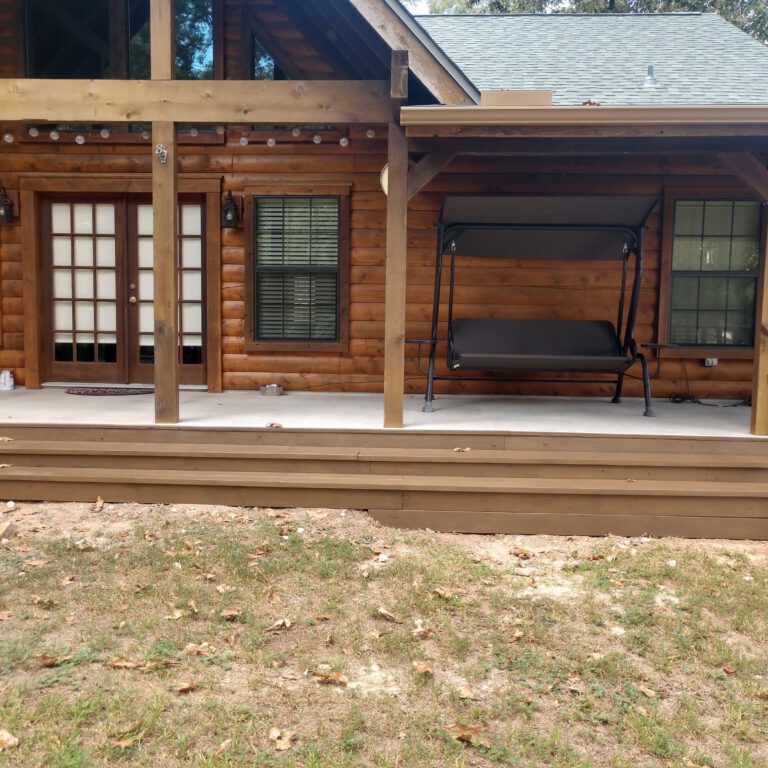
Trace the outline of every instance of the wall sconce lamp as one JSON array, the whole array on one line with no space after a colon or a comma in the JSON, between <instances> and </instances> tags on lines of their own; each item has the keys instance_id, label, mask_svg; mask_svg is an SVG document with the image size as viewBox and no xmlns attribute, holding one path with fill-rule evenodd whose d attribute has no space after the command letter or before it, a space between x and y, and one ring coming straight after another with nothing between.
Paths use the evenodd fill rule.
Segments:
<instances>
[{"instance_id":1,"label":"wall sconce lamp","mask_svg":"<svg viewBox=\"0 0 768 768\"><path fill-rule=\"evenodd\" d=\"M9 224L13 223L14 216L13 211L13 201L8 196L4 187L0 185L0 223Z\"/></svg>"},{"instance_id":2,"label":"wall sconce lamp","mask_svg":"<svg viewBox=\"0 0 768 768\"><path fill-rule=\"evenodd\" d=\"M231 191L229 191L222 205L221 212L221 224L222 228L237 228L239 221L239 210L237 201L234 199Z\"/></svg>"}]
</instances>

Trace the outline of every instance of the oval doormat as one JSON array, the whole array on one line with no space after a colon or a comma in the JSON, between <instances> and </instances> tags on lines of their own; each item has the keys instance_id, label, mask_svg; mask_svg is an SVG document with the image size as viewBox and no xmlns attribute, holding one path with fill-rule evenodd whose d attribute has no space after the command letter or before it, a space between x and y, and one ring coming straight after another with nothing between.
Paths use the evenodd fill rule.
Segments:
<instances>
[{"instance_id":1,"label":"oval doormat","mask_svg":"<svg viewBox=\"0 0 768 768\"><path fill-rule=\"evenodd\" d=\"M113 387L72 387L65 390L67 394L91 396L109 396L140 395L153 394L155 389L149 388Z\"/></svg>"}]
</instances>

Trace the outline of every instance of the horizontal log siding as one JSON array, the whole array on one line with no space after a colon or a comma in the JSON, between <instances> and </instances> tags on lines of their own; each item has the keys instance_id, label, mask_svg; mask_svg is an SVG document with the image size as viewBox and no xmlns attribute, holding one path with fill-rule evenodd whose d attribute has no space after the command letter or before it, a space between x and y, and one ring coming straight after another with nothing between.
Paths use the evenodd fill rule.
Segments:
<instances>
[{"instance_id":1,"label":"horizontal log siding","mask_svg":"<svg viewBox=\"0 0 768 768\"><path fill-rule=\"evenodd\" d=\"M387 153L382 128L375 139L365 138L365 128L350 129L350 146L279 143L270 149L260 142L241 147L239 126L232 127L224 145L180 146L179 171L224 179L224 189L240 194L245 186L262 185L276 190L292 182L343 182L351 184L350 339L348 353L323 353L321 345L311 353L245 353L244 230L224 230L222 252L222 316L224 388L251 389L268 382L282 383L289 390L348 391L381 391L383 370L385 239L386 200L377 181ZM458 159L410 205L406 337L425 338L429 335L436 223L443 195L451 193L567 194L572 193L660 194L664 182L702 189L732 188L735 195L745 194L736 181L707 157L592 160L586 159ZM616 264L508 261L462 266L459 270L456 314L467 316L614 319L621 274ZM30 173L82 174L87 177L151 172L151 147L144 145L75 146L68 136L61 144L21 143L0 146L0 178L10 192L19 191L19 176ZM702 359L676 360L664 360L653 390L659 396L689 393L699 397L748 397L751 387L751 361L722 359L716 368L704 368ZM22 263L19 225L0 228L0 257L2 288L2 339L0 367L13 369L19 383L24 383ZM658 211L651 216L636 336L640 343L655 341L658 306L661 219ZM438 382L437 392L609 395L609 385L544 383L534 373L526 383ZM425 381L417 366L417 348L406 346L406 391L422 393ZM639 368L627 382L627 395L640 395ZM438 358L443 371L445 322L443 321ZM11 126L18 139L23 127Z\"/></svg>"}]
</instances>

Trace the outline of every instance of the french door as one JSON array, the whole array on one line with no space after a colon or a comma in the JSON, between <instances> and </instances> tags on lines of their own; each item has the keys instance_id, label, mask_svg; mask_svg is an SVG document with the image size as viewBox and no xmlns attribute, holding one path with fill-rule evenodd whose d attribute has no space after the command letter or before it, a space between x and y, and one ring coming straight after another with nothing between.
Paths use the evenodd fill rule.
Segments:
<instances>
[{"instance_id":1,"label":"french door","mask_svg":"<svg viewBox=\"0 0 768 768\"><path fill-rule=\"evenodd\" d=\"M123 383L152 383L154 372L153 210L150 200L134 196L94 198L50 198L43 207L46 299L45 305L49 310L46 335L46 378L52 381ZM204 214L202 201L189 199L180 202L178 241L179 265L179 361L181 383L205 383L204 250Z\"/></svg>"}]
</instances>

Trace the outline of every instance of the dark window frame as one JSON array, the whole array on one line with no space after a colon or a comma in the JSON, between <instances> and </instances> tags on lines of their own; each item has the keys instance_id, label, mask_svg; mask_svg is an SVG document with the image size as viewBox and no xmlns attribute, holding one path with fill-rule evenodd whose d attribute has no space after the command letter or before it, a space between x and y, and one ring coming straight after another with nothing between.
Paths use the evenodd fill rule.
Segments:
<instances>
[{"instance_id":1,"label":"dark window frame","mask_svg":"<svg viewBox=\"0 0 768 768\"><path fill-rule=\"evenodd\" d=\"M280 185L247 186L244 190L245 254L245 351L250 353L271 352L282 352L343 353L348 351L349 343L349 274L350 252L350 184L336 184L288 183ZM255 244L254 199L260 197L337 197L339 201L339 246L337 312L338 332L337 339L333 341L292 341L258 340L255 333L256 301L254 286L256 269L255 260Z\"/></svg>"},{"instance_id":2,"label":"dark window frame","mask_svg":"<svg viewBox=\"0 0 768 768\"><path fill-rule=\"evenodd\" d=\"M665 190L663 212L659 293L658 342L665 349L664 356L671 358L689 358L754 359L754 346L741 346L718 343L710 344L674 343L670 337L672 302L673 270L672 258L675 233L675 210L678 202L693 201L751 202L760 203L749 190L742 188L699 188L668 186ZM758 327L759 289L766 259L765 247L768 218L765 214L765 206L761 206L761 220L759 228L759 269L754 273L755 285L754 328ZM691 271L690 276L699 276L701 272ZM721 273L705 272L706 275L716 276ZM727 271L737 276L742 273Z\"/></svg>"}]
</instances>

